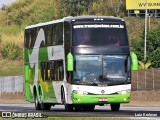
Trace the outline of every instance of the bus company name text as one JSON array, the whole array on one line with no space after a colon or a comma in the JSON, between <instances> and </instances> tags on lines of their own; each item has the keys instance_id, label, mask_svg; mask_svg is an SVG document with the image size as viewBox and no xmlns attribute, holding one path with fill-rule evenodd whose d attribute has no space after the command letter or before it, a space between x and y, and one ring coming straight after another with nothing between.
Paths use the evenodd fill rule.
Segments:
<instances>
[{"instance_id":1,"label":"bus company name text","mask_svg":"<svg viewBox=\"0 0 160 120\"><path fill-rule=\"evenodd\" d=\"M41 114L43 113L28 113L14 112L2 112L2 118L14 118L12 119L17 118L46 118L48 117Z\"/></svg>"}]
</instances>

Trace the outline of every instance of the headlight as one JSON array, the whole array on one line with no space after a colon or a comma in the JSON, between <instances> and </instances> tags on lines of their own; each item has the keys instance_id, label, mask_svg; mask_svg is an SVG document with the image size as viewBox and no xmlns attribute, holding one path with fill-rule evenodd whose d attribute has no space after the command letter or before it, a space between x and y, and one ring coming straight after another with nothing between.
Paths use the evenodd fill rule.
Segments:
<instances>
[{"instance_id":1,"label":"headlight","mask_svg":"<svg viewBox=\"0 0 160 120\"><path fill-rule=\"evenodd\" d=\"M119 94L125 94L130 93L130 90L122 90L120 91L116 92Z\"/></svg>"},{"instance_id":2,"label":"headlight","mask_svg":"<svg viewBox=\"0 0 160 120\"><path fill-rule=\"evenodd\" d=\"M87 95L88 93L89 92L78 90L73 90L73 93L83 95Z\"/></svg>"}]
</instances>

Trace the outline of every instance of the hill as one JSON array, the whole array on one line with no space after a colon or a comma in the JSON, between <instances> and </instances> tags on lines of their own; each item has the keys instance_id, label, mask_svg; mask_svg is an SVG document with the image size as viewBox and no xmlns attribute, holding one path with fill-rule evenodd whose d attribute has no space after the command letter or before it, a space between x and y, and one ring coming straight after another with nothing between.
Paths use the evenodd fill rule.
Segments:
<instances>
[{"instance_id":1,"label":"hill","mask_svg":"<svg viewBox=\"0 0 160 120\"><path fill-rule=\"evenodd\" d=\"M89 1L83 0L79 1L75 0L70 1L70 0L36 0L18 0L12 4L8 6L4 6L0 12L0 59L2 60L7 59L7 61L10 60L17 60L21 61L20 64L23 60L23 46L24 28L29 25L34 24L50 21L52 20L61 18L65 16L91 15L100 15L111 16L122 17L126 21L128 32L129 37L130 41L132 39L139 40L144 32L144 18L142 17L127 17L125 7L125 1L123 0L87 0ZM160 22L159 18L151 18L150 23L150 28L153 29L157 27ZM21 72L17 74L24 74ZM23 65L22 68L23 70Z\"/></svg>"}]
</instances>

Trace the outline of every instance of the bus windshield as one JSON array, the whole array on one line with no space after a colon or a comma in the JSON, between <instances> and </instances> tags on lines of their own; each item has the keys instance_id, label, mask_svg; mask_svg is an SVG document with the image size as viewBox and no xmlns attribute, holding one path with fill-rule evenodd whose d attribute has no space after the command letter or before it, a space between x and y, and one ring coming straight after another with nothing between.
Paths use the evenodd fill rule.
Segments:
<instances>
[{"instance_id":1,"label":"bus windshield","mask_svg":"<svg viewBox=\"0 0 160 120\"><path fill-rule=\"evenodd\" d=\"M126 83L128 78L127 65L127 57L122 55L84 55L75 55L75 69L73 72L73 82L74 84L78 84L103 85L115 85L124 84Z\"/></svg>"},{"instance_id":2,"label":"bus windshield","mask_svg":"<svg viewBox=\"0 0 160 120\"><path fill-rule=\"evenodd\" d=\"M128 40L127 34L126 30L125 25L121 24L85 24L81 25L73 25L73 46L118 46L127 46L129 45Z\"/></svg>"}]
</instances>

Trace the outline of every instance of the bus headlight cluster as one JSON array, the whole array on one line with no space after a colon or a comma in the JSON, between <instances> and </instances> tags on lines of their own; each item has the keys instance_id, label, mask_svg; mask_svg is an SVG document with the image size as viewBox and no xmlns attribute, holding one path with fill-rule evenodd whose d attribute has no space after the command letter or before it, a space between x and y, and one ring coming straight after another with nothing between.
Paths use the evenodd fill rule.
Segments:
<instances>
[{"instance_id":1,"label":"bus headlight cluster","mask_svg":"<svg viewBox=\"0 0 160 120\"><path fill-rule=\"evenodd\" d=\"M81 95L87 95L88 93L89 92L78 90L73 90L73 93Z\"/></svg>"},{"instance_id":2,"label":"bus headlight cluster","mask_svg":"<svg viewBox=\"0 0 160 120\"><path fill-rule=\"evenodd\" d=\"M122 90L120 91L116 92L119 94L125 94L130 93L130 90Z\"/></svg>"}]
</instances>

